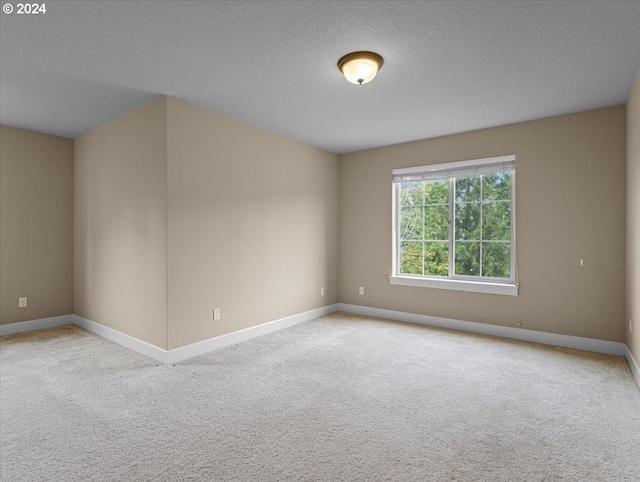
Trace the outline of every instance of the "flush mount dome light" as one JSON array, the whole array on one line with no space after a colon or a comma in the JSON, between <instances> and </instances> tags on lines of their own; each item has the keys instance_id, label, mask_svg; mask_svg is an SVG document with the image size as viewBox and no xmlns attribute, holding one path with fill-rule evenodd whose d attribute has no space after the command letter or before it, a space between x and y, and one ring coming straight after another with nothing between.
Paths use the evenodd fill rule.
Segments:
<instances>
[{"instance_id":1,"label":"flush mount dome light","mask_svg":"<svg viewBox=\"0 0 640 482\"><path fill-rule=\"evenodd\" d=\"M374 79L378 71L381 67L383 63L383 58L374 52L362 51L347 54L338 61L338 67L345 77L350 83L362 85L367 83Z\"/></svg>"}]
</instances>

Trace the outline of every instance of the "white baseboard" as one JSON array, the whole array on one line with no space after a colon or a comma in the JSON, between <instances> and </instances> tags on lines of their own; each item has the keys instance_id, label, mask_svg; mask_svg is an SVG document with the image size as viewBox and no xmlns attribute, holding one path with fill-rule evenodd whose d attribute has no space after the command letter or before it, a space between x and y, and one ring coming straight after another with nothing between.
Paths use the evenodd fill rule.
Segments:
<instances>
[{"instance_id":1,"label":"white baseboard","mask_svg":"<svg viewBox=\"0 0 640 482\"><path fill-rule=\"evenodd\" d=\"M73 324L73 315L69 314L70 315L64 315L39 319L0 325L0 336L4 336L9 335L23 333Z\"/></svg>"},{"instance_id":2,"label":"white baseboard","mask_svg":"<svg viewBox=\"0 0 640 482\"><path fill-rule=\"evenodd\" d=\"M338 307L340 311L354 314L407 322L448 329L536 343L620 356L625 356L626 343L624 343L558 334L473 322L395 311L349 304L339 303Z\"/></svg>"},{"instance_id":3,"label":"white baseboard","mask_svg":"<svg viewBox=\"0 0 640 482\"><path fill-rule=\"evenodd\" d=\"M270 333L338 311L360 315L419 324L423 325L543 344L583 350L625 357L637 384L640 388L640 367L625 343L565 335L451 319L342 303L337 303L237 331L168 351L121 332L76 315L65 315L28 321L0 325L0 336L22 333L73 324L85 329L164 364L171 364Z\"/></svg>"},{"instance_id":4,"label":"white baseboard","mask_svg":"<svg viewBox=\"0 0 640 482\"><path fill-rule=\"evenodd\" d=\"M73 323L82 328L139 353L151 358L164 364L168 364L168 352L160 348L141 340L101 324L73 314Z\"/></svg>"},{"instance_id":5,"label":"white baseboard","mask_svg":"<svg viewBox=\"0 0 640 482\"><path fill-rule=\"evenodd\" d=\"M640 389L640 366L633 356L627 345L625 345L625 357L633 375L636 382Z\"/></svg>"},{"instance_id":6,"label":"white baseboard","mask_svg":"<svg viewBox=\"0 0 640 482\"><path fill-rule=\"evenodd\" d=\"M332 313L337 311L337 304L333 304L255 326L168 351L155 346L139 339L91 320L75 315L68 315L29 321L0 325L0 332L1 336L33 331L66 325L74 324L93 333L153 359L164 364L171 364L273 332Z\"/></svg>"},{"instance_id":7,"label":"white baseboard","mask_svg":"<svg viewBox=\"0 0 640 482\"><path fill-rule=\"evenodd\" d=\"M168 363L172 364L222 348L286 328L293 326L297 324L315 319L337 311L338 304L333 304L269 322L191 344L168 351Z\"/></svg>"}]
</instances>

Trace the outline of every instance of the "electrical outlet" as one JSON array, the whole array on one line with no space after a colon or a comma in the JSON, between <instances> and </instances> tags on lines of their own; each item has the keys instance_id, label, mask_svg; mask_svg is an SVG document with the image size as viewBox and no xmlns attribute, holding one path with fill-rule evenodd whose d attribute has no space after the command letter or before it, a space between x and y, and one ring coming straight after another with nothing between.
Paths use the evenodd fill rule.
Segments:
<instances>
[{"instance_id":1,"label":"electrical outlet","mask_svg":"<svg viewBox=\"0 0 640 482\"><path fill-rule=\"evenodd\" d=\"M359 295L364 295L364 287L360 286L359 289Z\"/></svg>"},{"instance_id":2,"label":"electrical outlet","mask_svg":"<svg viewBox=\"0 0 640 482\"><path fill-rule=\"evenodd\" d=\"M320 289L320 295L323 296L325 295L325 289L326 288L322 287Z\"/></svg>"},{"instance_id":3,"label":"electrical outlet","mask_svg":"<svg viewBox=\"0 0 640 482\"><path fill-rule=\"evenodd\" d=\"M19 308L22 308L27 307L27 297L20 297L19 300Z\"/></svg>"},{"instance_id":4,"label":"electrical outlet","mask_svg":"<svg viewBox=\"0 0 640 482\"><path fill-rule=\"evenodd\" d=\"M220 312L220 308L215 308L213 311L213 320L216 321L220 320L221 316Z\"/></svg>"}]
</instances>

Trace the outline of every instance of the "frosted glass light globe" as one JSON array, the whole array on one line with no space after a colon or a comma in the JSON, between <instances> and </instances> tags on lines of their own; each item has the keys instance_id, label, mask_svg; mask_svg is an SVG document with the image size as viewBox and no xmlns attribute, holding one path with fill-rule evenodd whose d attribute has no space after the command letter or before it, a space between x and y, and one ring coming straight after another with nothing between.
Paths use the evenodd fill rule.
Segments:
<instances>
[{"instance_id":1,"label":"frosted glass light globe","mask_svg":"<svg viewBox=\"0 0 640 482\"><path fill-rule=\"evenodd\" d=\"M373 61L369 59L360 59L358 60L354 60L347 63L343 66L343 73L349 82L355 84L366 84L375 78L378 68L377 64Z\"/></svg>"}]
</instances>

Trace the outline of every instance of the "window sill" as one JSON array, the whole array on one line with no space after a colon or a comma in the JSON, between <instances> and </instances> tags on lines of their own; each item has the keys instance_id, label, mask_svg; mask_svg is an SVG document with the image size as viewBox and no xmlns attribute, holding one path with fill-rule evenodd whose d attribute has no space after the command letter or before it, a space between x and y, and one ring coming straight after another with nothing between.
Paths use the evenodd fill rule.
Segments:
<instances>
[{"instance_id":1,"label":"window sill","mask_svg":"<svg viewBox=\"0 0 640 482\"><path fill-rule=\"evenodd\" d=\"M518 285L510 283L496 283L475 281L446 279L428 278L405 276L390 276L390 284L398 285L452 290L514 296L518 296Z\"/></svg>"}]
</instances>

